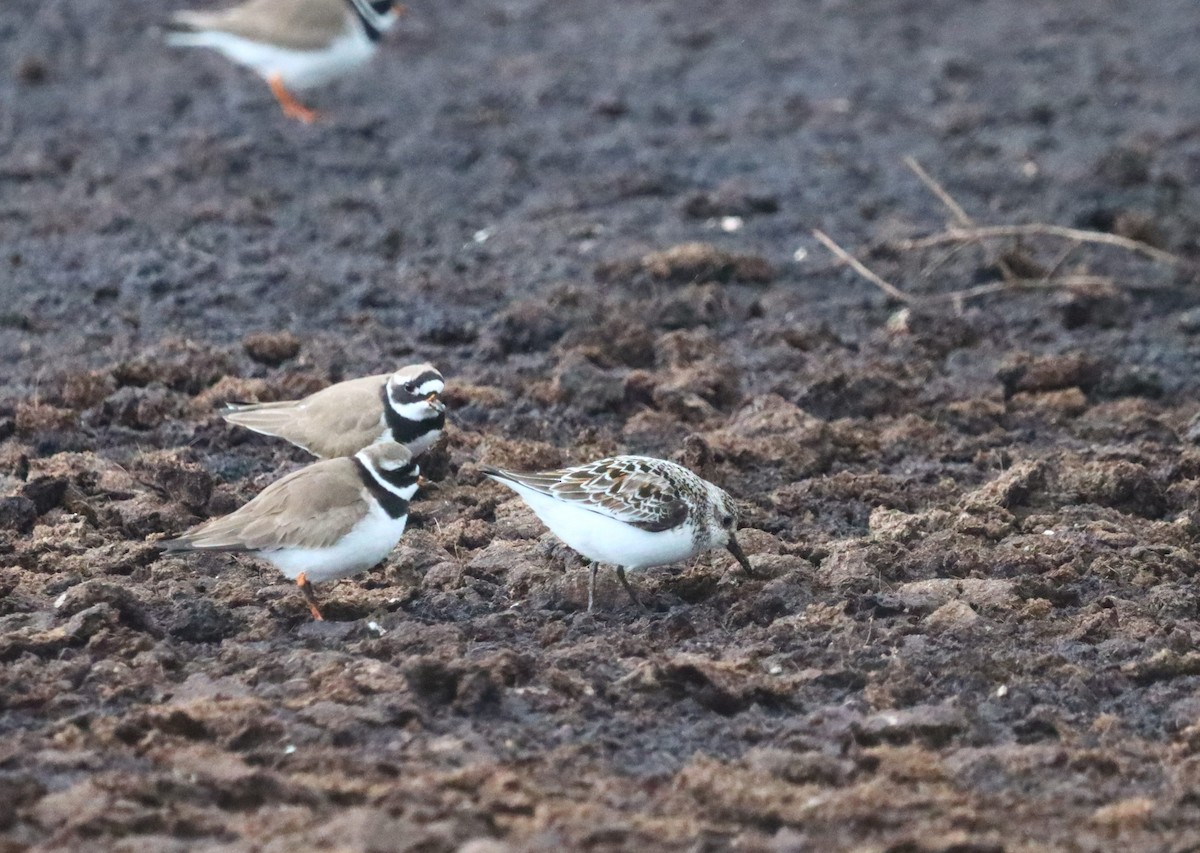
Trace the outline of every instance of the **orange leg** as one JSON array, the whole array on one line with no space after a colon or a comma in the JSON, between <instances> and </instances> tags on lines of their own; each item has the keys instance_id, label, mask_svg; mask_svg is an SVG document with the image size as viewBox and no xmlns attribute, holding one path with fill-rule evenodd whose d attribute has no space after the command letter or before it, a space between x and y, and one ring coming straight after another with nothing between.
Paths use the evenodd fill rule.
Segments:
<instances>
[{"instance_id":1,"label":"orange leg","mask_svg":"<svg viewBox=\"0 0 1200 853\"><path fill-rule=\"evenodd\" d=\"M280 104L285 115L290 118L296 119L306 124L314 122L319 116L317 112L301 104L285 87L280 76L272 73L267 80L272 92Z\"/></svg>"},{"instance_id":2,"label":"orange leg","mask_svg":"<svg viewBox=\"0 0 1200 853\"><path fill-rule=\"evenodd\" d=\"M312 585L306 577L305 573L301 572L296 578L296 582L302 593L313 617L317 621L324 621L323 615L316 600Z\"/></svg>"}]
</instances>

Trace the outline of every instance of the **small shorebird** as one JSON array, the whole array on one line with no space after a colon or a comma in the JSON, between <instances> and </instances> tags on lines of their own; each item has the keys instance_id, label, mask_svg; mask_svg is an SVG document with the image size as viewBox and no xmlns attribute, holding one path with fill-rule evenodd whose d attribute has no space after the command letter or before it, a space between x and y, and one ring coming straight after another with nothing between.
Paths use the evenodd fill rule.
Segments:
<instances>
[{"instance_id":1,"label":"small shorebird","mask_svg":"<svg viewBox=\"0 0 1200 853\"><path fill-rule=\"evenodd\" d=\"M404 533L409 505L421 482L418 467L405 447L394 443L370 445L353 456L316 462L271 484L243 507L228 515L202 523L176 538L158 543L167 552L216 551L249 553L270 563L298 585L315 620L324 620L311 584L346 577L373 567L387 556Z\"/></svg>"},{"instance_id":2,"label":"small shorebird","mask_svg":"<svg viewBox=\"0 0 1200 853\"><path fill-rule=\"evenodd\" d=\"M726 492L683 467L669 461L641 456L616 456L569 468L535 473L517 473L486 466L483 473L515 491L555 535L592 562L588 594L588 612L593 609L595 580L599 562L615 565L619 579L634 604L642 606L628 582L625 571L679 562L716 547L726 547L748 575L754 576L750 563L734 537L739 517L735 503Z\"/></svg>"},{"instance_id":3,"label":"small shorebird","mask_svg":"<svg viewBox=\"0 0 1200 853\"><path fill-rule=\"evenodd\" d=\"M171 20L176 31L168 35L169 45L210 47L237 63L252 69L265 79L286 115L309 124L319 115L299 102L290 91L312 88L343 75L366 63L374 55L379 37L391 27L402 9L389 0L249 0L220 11L180 11Z\"/></svg>"},{"instance_id":4,"label":"small shorebird","mask_svg":"<svg viewBox=\"0 0 1200 853\"><path fill-rule=\"evenodd\" d=\"M438 399L445 386L441 373L427 363L404 367L392 374L381 374L338 383L299 400L228 406L222 413L226 421L262 434L282 438L321 458L351 455L373 443L394 442L404 445L416 457L427 450L440 438L445 422L445 405Z\"/></svg>"}]
</instances>

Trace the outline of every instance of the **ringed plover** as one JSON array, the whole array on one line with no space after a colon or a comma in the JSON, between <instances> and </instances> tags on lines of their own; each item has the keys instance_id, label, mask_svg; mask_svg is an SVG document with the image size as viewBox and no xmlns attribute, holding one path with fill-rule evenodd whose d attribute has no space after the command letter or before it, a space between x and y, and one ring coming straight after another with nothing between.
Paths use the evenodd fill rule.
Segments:
<instances>
[{"instance_id":1,"label":"ringed plover","mask_svg":"<svg viewBox=\"0 0 1200 853\"><path fill-rule=\"evenodd\" d=\"M391 0L248 0L238 5L219 11L178 11L171 22L177 31L168 35L168 44L175 46L196 46L214 49L236 63L250 68L264 78L287 116L309 124L319 115L299 102L290 92L315 87L345 74L370 60L380 38L391 26L403 10Z\"/></svg>"},{"instance_id":2,"label":"ringed plover","mask_svg":"<svg viewBox=\"0 0 1200 853\"><path fill-rule=\"evenodd\" d=\"M427 450L440 438L445 422L445 404L438 398L445 386L442 374L429 364L418 364L405 367L392 374L381 374L337 383L300 400L228 406L222 413L226 421L265 435L280 437L322 458L350 455L373 443L394 442L404 445L416 457Z\"/></svg>"},{"instance_id":3,"label":"ringed plover","mask_svg":"<svg viewBox=\"0 0 1200 853\"><path fill-rule=\"evenodd\" d=\"M158 543L166 552L217 551L249 553L270 563L298 585L315 620L324 620L311 583L343 578L371 568L385 558L401 538L406 525L409 504L421 483L419 471L408 450L394 442L368 446L353 456L316 462L271 484L252 500L231 514L202 523L176 538Z\"/></svg>"}]
</instances>

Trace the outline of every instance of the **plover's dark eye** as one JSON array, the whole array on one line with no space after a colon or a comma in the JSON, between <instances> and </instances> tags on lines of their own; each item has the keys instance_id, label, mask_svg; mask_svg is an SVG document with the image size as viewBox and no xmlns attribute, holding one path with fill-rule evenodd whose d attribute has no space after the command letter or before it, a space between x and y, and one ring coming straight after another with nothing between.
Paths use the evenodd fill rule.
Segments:
<instances>
[{"instance_id":1,"label":"plover's dark eye","mask_svg":"<svg viewBox=\"0 0 1200 853\"><path fill-rule=\"evenodd\" d=\"M727 514L721 517L721 524L725 527L732 527L735 522L734 518L731 514Z\"/></svg>"}]
</instances>

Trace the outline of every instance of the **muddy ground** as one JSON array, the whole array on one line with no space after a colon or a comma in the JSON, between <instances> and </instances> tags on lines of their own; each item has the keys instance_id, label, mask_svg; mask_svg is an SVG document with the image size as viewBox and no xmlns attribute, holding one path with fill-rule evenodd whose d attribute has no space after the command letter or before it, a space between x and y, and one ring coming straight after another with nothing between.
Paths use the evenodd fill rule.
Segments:
<instances>
[{"instance_id":1,"label":"muddy ground","mask_svg":"<svg viewBox=\"0 0 1200 853\"><path fill-rule=\"evenodd\" d=\"M1200 847L1200 619L1196 548L1200 530L1200 203L1200 7L1193 0L965 2L416 2L369 71L311 94L326 121L308 128L283 120L262 83L211 55L167 51L157 28L176 2L3 0L0 16L0 730L0 851L348 850L1181 851ZM291 398L338 380L427 358L447 374L454 429L422 465L431 480L403 541L383 567L323 589L331 621L314 625L296 591L268 568L230 556L160 558L151 540L237 506L306 456L224 425L213 413L223 400ZM507 492L480 477L479 463L545 467L620 451L660 454L687 463L747 502L743 543L762 579L746 580L726 553L633 576L654 613L635 612L606 571L594 615L584 613L586 570ZM883 243L941 230L949 213L901 162L910 153L981 223L1054 223L1125 235L1178 254L1180 266L1054 239L913 253ZM902 307L838 264L810 235L820 227L900 287L927 297L998 281L1001 263L1040 284L1082 274L1108 280Z\"/></svg>"}]
</instances>

